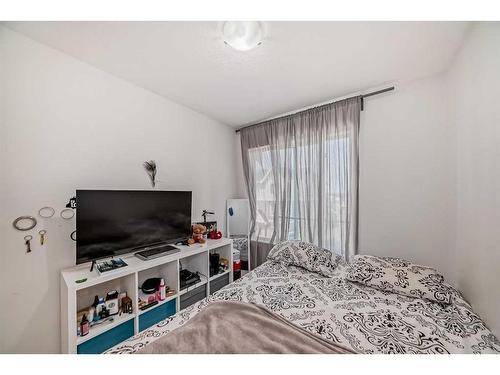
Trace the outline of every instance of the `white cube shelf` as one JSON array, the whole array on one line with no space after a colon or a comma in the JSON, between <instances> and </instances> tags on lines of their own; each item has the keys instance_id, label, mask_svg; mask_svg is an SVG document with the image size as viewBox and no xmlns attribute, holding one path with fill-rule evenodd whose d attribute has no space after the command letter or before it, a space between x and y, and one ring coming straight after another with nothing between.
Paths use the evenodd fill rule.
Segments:
<instances>
[{"instance_id":1,"label":"white cube shelf","mask_svg":"<svg viewBox=\"0 0 500 375\"><path fill-rule=\"evenodd\" d=\"M207 240L206 245L178 246L180 252L147 261L143 261L132 254L121 257L129 266L99 275L96 269L90 273L90 264L81 265L67 269L61 270L61 287L60 291L61 303L61 352L66 353L76 353L79 345L104 333L132 319L134 320L134 334L139 333L139 319L140 315L175 299L178 312L180 304L179 300L180 296L197 287L206 284L206 294L210 294L210 282L223 275L229 273L229 282L233 282L232 264L232 239L223 238L218 240ZM95 295L103 296L109 290L116 290L126 293L132 299L133 313L115 316L112 322L107 322L92 327L88 335L81 337L77 335L77 311L92 305ZM163 301L147 310L141 311L138 307L138 298L143 294L139 289L145 279L158 276L165 279L165 284L176 290L176 294L168 297ZM221 274L208 278L209 272L209 252L217 252L229 260L230 264L229 270ZM183 268L200 272L200 282L180 292L179 272L181 263ZM76 281L86 279L86 281L80 283Z\"/></svg>"}]
</instances>

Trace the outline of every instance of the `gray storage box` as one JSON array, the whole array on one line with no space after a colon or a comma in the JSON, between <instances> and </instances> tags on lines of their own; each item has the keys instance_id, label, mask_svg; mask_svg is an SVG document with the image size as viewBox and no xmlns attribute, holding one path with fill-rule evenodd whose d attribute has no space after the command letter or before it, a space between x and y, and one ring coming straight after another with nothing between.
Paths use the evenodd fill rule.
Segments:
<instances>
[{"instance_id":1,"label":"gray storage box","mask_svg":"<svg viewBox=\"0 0 500 375\"><path fill-rule=\"evenodd\" d=\"M210 281L210 294L212 294L225 286L229 284L229 273L226 274L214 280Z\"/></svg>"},{"instance_id":2,"label":"gray storage box","mask_svg":"<svg viewBox=\"0 0 500 375\"><path fill-rule=\"evenodd\" d=\"M201 300L206 297L206 284L201 286L187 292L181 296L180 297L180 308L181 310Z\"/></svg>"}]
</instances>

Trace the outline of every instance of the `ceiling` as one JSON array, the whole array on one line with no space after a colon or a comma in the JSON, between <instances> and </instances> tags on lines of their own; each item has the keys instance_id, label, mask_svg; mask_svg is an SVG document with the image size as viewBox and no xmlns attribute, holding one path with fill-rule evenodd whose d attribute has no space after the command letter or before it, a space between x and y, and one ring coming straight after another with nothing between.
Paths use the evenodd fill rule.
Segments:
<instances>
[{"instance_id":1,"label":"ceiling","mask_svg":"<svg viewBox=\"0 0 500 375\"><path fill-rule=\"evenodd\" d=\"M33 39L53 47L103 70L193 109L228 125L237 127L328 100L400 80L409 80L434 74L447 69L463 38L468 25L463 22L264 22L265 38L263 43L255 49L245 52L236 51L225 45L220 37L221 22L6 22L6 26Z\"/></svg>"}]
</instances>

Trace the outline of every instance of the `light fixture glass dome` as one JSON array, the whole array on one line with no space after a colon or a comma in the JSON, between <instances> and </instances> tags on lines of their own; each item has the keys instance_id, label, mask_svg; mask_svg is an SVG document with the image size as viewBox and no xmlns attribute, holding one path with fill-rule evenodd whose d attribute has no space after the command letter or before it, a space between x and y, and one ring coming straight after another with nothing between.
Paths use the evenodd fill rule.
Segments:
<instances>
[{"instance_id":1,"label":"light fixture glass dome","mask_svg":"<svg viewBox=\"0 0 500 375\"><path fill-rule=\"evenodd\" d=\"M228 21L223 24L222 31L225 43L237 50L243 51L247 51L261 44L263 37L263 32L261 23L257 21Z\"/></svg>"}]
</instances>

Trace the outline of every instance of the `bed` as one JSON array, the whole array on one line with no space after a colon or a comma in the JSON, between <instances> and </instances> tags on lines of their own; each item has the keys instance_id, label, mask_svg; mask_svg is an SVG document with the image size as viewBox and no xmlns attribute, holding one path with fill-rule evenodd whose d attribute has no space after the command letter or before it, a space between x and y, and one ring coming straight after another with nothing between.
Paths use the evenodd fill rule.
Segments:
<instances>
[{"instance_id":1,"label":"bed","mask_svg":"<svg viewBox=\"0 0 500 375\"><path fill-rule=\"evenodd\" d=\"M453 289L451 304L447 305L384 291L346 280L345 275L347 265L342 261L336 267L331 278L303 268L269 260L245 276L203 300L110 349L105 353L134 353L142 350L189 321L209 305L221 301L236 301L261 306L322 339L356 353L366 354L377 353L423 354L438 353L500 353L500 343L457 290Z\"/></svg>"}]
</instances>

